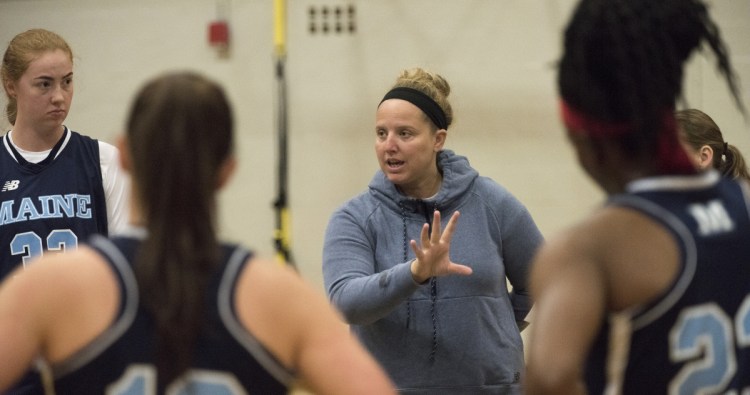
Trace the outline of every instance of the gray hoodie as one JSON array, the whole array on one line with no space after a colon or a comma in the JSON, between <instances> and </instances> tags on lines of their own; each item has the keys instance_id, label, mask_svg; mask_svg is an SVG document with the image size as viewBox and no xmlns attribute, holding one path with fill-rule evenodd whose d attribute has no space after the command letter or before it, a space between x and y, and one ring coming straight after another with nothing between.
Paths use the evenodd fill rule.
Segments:
<instances>
[{"instance_id":1,"label":"gray hoodie","mask_svg":"<svg viewBox=\"0 0 750 395\"><path fill-rule=\"evenodd\" d=\"M524 365L522 341L516 322L524 319L533 305L527 290L530 261L543 239L527 209L504 188L488 178L479 176L465 158L445 149L439 153L437 163L443 175L442 188L432 199L420 200L403 196L380 170L376 173L366 191L347 202L332 215L327 228L323 253L323 273L326 290L335 306L341 310L354 332L390 375L402 394L520 394ZM472 267L473 275L433 278L424 284L417 284L412 277L409 263L415 256L409 245L410 239L419 240L422 224L431 222L434 209L441 211L444 229L452 213L457 210L461 212L451 244L451 261ZM506 278L514 288L509 294Z\"/></svg>"}]
</instances>

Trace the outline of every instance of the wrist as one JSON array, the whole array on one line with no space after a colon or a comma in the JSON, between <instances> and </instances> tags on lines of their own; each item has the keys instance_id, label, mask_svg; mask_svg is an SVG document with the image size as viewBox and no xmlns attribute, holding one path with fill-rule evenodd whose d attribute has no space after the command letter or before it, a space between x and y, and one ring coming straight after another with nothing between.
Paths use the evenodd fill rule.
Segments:
<instances>
[{"instance_id":1,"label":"wrist","mask_svg":"<svg viewBox=\"0 0 750 395\"><path fill-rule=\"evenodd\" d=\"M414 258L410 263L410 270L412 277L415 282L419 284L423 284L427 282L428 281L430 276L428 275L423 275L419 273L419 262L417 258Z\"/></svg>"}]
</instances>

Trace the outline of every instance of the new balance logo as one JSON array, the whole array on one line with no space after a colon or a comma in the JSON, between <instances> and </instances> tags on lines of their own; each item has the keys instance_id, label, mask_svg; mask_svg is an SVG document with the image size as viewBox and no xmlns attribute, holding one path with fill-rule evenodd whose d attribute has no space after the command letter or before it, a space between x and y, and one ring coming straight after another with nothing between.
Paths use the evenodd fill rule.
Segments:
<instances>
[{"instance_id":1,"label":"new balance logo","mask_svg":"<svg viewBox=\"0 0 750 395\"><path fill-rule=\"evenodd\" d=\"M17 189L20 183L20 180L12 180L10 181L6 181L3 187L2 188L1 192L4 192Z\"/></svg>"}]
</instances>

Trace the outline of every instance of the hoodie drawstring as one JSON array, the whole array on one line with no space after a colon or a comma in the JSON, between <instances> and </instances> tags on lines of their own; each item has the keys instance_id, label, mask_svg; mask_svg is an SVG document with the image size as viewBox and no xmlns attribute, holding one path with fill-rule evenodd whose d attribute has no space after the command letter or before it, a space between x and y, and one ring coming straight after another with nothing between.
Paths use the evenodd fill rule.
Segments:
<instances>
[{"instance_id":1,"label":"hoodie drawstring","mask_svg":"<svg viewBox=\"0 0 750 395\"><path fill-rule=\"evenodd\" d=\"M433 327L432 336L432 344L429 357L430 362L434 362L438 344L437 315L436 309L437 293L437 277L430 277L431 318ZM405 263L408 259L409 242L407 230L407 221L406 208L403 203L399 203L402 217L403 231L403 260ZM421 201L424 212L425 219L429 227L429 232L432 233L432 219L428 204ZM410 302L407 298L406 305L407 310L406 323L406 328L410 328L411 312ZM436 202L432 207L433 211L438 209Z\"/></svg>"},{"instance_id":2,"label":"hoodie drawstring","mask_svg":"<svg viewBox=\"0 0 750 395\"><path fill-rule=\"evenodd\" d=\"M430 281L431 289L431 315L433 327L432 349L430 355L430 362L434 361L438 343L437 337L438 333L437 328L437 315L436 311L437 289L437 277L432 277Z\"/></svg>"},{"instance_id":3,"label":"hoodie drawstring","mask_svg":"<svg viewBox=\"0 0 750 395\"><path fill-rule=\"evenodd\" d=\"M408 259L408 239L407 230L406 213L406 209L403 203L398 203L401 211L403 230L403 262L406 262ZM409 329L410 325L410 318L411 312L409 299L407 299L406 304L407 311L406 322L406 328Z\"/></svg>"},{"instance_id":4,"label":"hoodie drawstring","mask_svg":"<svg viewBox=\"0 0 750 395\"><path fill-rule=\"evenodd\" d=\"M438 341L437 318L436 308L437 292L437 277L430 277L430 284L431 310L431 316L433 328L432 341L432 345L429 358L430 362L434 362L437 349ZM428 209L428 205L423 203L423 207L426 221L429 227L429 234L432 234L432 218ZM437 204L435 203L432 208L433 213L437 208Z\"/></svg>"}]
</instances>

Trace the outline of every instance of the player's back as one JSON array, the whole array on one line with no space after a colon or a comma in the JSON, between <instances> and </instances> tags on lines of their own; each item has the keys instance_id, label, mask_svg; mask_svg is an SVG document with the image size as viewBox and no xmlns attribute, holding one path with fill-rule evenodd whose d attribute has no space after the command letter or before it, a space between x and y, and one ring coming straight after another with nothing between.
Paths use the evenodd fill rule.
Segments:
<instances>
[{"instance_id":1,"label":"player's back","mask_svg":"<svg viewBox=\"0 0 750 395\"><path fill-rule=\"evenodd\" d=\"M750 389L750 258L750 188L722 178L715 171L692 177L671 177L644 180L631 184L630 194L611 197L609 204L628 207L640 211L665 226L677 241L681 256L680 269L673 283L660 297L648 304L610 318L596 340L589 356L586 377L590 393L603 393L605 386L621 386L623 393L644 394L683 394L724 392L733 389L738 393ZM612 344L624 342L630 346L621 349L623 353L610 353ZM624 361L624 373L611 369ZM625 333L624 337L612 333Z\"/></svg>"},{"instance_id":2,"label":"player's back","mask_svg":"<svg viewBox=\"0 0 750 395\"><path fill-rule=\"evenodd\" d=\"M208 303L202 330L195 348L191 370L180 380L170 383L158 382L154 359L156 338L153 320L140 303L138 285L131 267L140 239L131 237L106 238L98 237L92 240L91 246L100 252L109 262L117 276L121 291L121 306L115 322L93 342L68 359L51 367L56 393L106 393L119 394L164 393L165 389L176 390L190 388L190 394L241 394L246 393L285 394L292 377L239 322L233 309L235 283L252 253L236 246L222 245L222 263L210 280L206 297Z\"/></svg>"}]
</instances>

